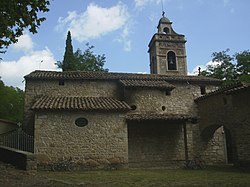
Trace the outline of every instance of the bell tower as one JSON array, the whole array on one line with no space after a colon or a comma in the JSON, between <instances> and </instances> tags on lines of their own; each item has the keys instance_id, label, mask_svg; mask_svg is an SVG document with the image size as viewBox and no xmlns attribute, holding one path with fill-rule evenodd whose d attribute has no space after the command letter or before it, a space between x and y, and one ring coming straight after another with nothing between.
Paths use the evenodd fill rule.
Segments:
<instances>
[{"instance_id":1,"label":"bell tower","mask_svg":"<svg viewBox=\"0 0 250 187\"><path fill-rule=\"evenodd\" d=\"M177 75L187 75L187 71L186 52L185 45L186 41L184 35L178 34L174 31L172 27L172 23L169 19L165 17L164 13L163 11L162 17L159 21L157 28L159 30L153 36L148 46L149 50L148 49L150 60L150 70L151 74Z\"/></svg>"}]
</instances>

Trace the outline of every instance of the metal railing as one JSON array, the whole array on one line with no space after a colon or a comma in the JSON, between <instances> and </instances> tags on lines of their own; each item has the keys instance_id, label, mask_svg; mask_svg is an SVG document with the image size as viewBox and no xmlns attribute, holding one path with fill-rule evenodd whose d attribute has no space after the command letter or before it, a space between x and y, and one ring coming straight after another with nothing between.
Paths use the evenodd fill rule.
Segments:
<instances>
[{"instance_id":1,"label":"metal railing","mask_svg":"<svg viewBox=\"0 0 250 187\"><path fill-rule=\"evenodd\" d=\"M24 151L30 152L34 152L34 137L26 133L20 128L16 129L18 130L13 131L0 135L0 145L1 145L12 148Z\"/></svg>"}]
</instances>

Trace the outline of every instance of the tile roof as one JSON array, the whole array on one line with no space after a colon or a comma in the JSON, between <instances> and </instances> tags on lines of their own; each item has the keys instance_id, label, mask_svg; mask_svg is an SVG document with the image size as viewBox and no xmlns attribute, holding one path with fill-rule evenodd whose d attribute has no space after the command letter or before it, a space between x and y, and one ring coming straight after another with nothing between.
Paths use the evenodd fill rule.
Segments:
<instances>
[{"instance_id":1,"label":"tile roof","mask_svg":"<svg viewBox=\"0 0 250 187\"><path fill-rule=\"evenodd\" d=\"M171 76L167 75L151 74L147 74L125 73L121 73L101 72L79 71L68 71L64 72L50 71L39 71L37 70L25 76L26 81L27 80L35 79L44 80L53 80L51 79L57 80L61 79L68 80L74 80L78 79L83 80L85 79L90 80L132 80L159 80L171 82L177 82L175 81L181 82L185 81L204 83L221 84L221 80L200 76Z\"/></svg>"},{"instance_id":2,"label":"tile roof","mask_svg":"<svg viewBox=\"0 0 250 187\"><path fill-rule=\"evenodd\" d=\"M185 121L189 120L193 122L194 122L198 119L196 117L188 116L189 115L173 114L159 114L147 113L145 114L129 114L126 116L126 120L131 121L137 121L154 120L159 120L176 121Z\"/></svg>"},{"instance_id":3,"label":"tile roof","mask_svg":"<svg viewBox=\"0 0 250 187\"><path fill-rule=\"evenodd\" d=\"M170 84L165 81L155 80L120 80L120 81L124 87L132 88L133 87L142 87L155 88L171 90L174 89L174 86Z\"/></svg>"},{"instance_id":4,"label":"tile roof","mask_svg":"<svg viewBox=\"0 0 250 187\"><path fill-rule=\"evenodd\" d=\"M233 88L224 92L227 94L231 94L239 92L245 90L250 89L250 84L248 83L249 84L243 83L242 84L242 85L238 87Z\"/></svg>"},{"instance_id":5,"label":"tile roof","mask_svg":"<svg viewBox=\"0 0 250 187\"><path fill-rule=\"evenodd\" d=\"M233 84L228 86L222 87L217 90L208 93L195 99L196 103L197 102L201 100L203 100L213 95L222 94L220 93L230 94L235 93L242 90L249 89L250 87L250 85L248 84L240 83L236 83L238 84Z\"/></svg>"},{"instance_id":6,"label":"tile roof","mask_svg":"<svg viewBox=\"0 0 250 187\"><path fill-rule=\"evenodd\" d=\"M52 96L42 96L33 104L32 109L37 110L76 110L87 111L91 110L91 111L95 110L102 111L126 111L130 110L130 107L126 102L117 100L113 98L103 97L78 97L58 96L60 97Z\"/></svg>"}]
</instances>

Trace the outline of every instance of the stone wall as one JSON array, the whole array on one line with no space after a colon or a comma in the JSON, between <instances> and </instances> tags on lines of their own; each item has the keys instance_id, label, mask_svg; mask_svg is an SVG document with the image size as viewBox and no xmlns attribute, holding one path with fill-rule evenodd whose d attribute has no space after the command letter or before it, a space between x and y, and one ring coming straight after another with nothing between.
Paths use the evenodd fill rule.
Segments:
<instances>
[{"instance_id":1,"label":"stone wall","mask_svg":"<svg viewBox=\"0 0 250 187\"><path fill-rule=\"evenodd\" d=\"M32 153L19 150L16 149L3 146L0 146L0 161L7 163L9 163L15 166L20 169L25 170L30 170L28 171L35 170L37 169L36 156Z\"/></svg>"},{"instance_id":2,"label":"stone wall","mask_svg":"<svg viewBox=\"0 0 250 187\"><path fill-rule=\"evenodd\" d=\"M185 159L184 138L182 124L167 122L152 121L150 122L128 122L128 136L129 144L128 143L129 150L129 167L144 167L161 166L175 167L179 165L178 161L179 162L183 162Z\"/></svg>"},{"instance_id":3,"label":"stone wall","mask_svg":"<svg viewBox=\"0 0 250 187\"><path fill-rule=\"evenodd\" d=\"M215 131L217 129L222 125L227 128L232 138L231 142L232 146L233 162L236 164L241 163L250 163L250 147L250 114L250 110L249 91L245 90L247 91L241 91L234 93L230 94L220 93L209 97L203 100L198 101L199 114L200 118L200 128L202 135L205 139L210 137ZM220 149L223 150L223 148Z\"/></svg>"},{"instance_id":4,"label":"stone wall","mask_svg":"<svg viewBox=\"0 0 250 187\"><path fill-rule=\"evenodd\" d=\"M131 106L135 105L136 109L128 113L180 114L197 117L197 107L193 100L197 97L201 95L200 85L195 85L188 82L176 83L170 83L175 86L170 95L165 91L157 89L147 88L135 88L131 89L123 88L119 81L105 80L107 81L81 80L65 80L64 85L59 85L59 81L53 80L47 81L33 80L29 80L26 84L25 108L26 116L25 120L26 128L32 132L34 127L35 145L34 145L39 167L46 167L57 162L62 159L72 159L84 168L101 168L114 163L121 165L127 165L128 161L128 146L130 146L129 159L132 163L138 163L140 160L143 163L167 163L171 164L177 161L184 160L185 156L183 128L183 124L173 124L157 122L157 127L154 122L146 122L146 127L144 130L144 124L138 123L134 126L129 123L128 127L123 113L84 112L82 113L74 111L64 112L48 111L46 112L36 111L36 117L35 112L29 109L40 95L63 96L104 97L113 97L119 100L123 100ZM198 124L187 124L187 142L189 158L191 158L198 153L199 139ZM84 117L88 119L89 125L80 128L75 125L75 120L79 117ZM207 90L212 90L217 87L212 86L207 86ZM148 147L143 146L143 142L147 142ZM130 138L126 137L128 128ZM153 127L154 131L151 131Z\"/></svg>"},{"instance_id":5,"label":"stone wall","mask_svg":"<svg viewBox=\"0 0 250 187\"><path fill-rule=\"evenodd\" d=\"M175 88L172 90L169 96L166 91L154 89L146 89L148 88L140 89L125 89L124 94L124 99L130 106L135 105L137 109L132 112L139 113L151 113L174 114L181 114L193 116L197 116L197 107L193 100L197 97L201 96L200 89L200 85L193 85L186 83L180 84L174 84ZM214 87L208 87L208 90L210 90Z\"/></svg>"},{"instance_id":6,"label":"stone wall","mask_svg":"<svg viewBox=\"0 0 250 187\"><path fill-rule=\"evenodd\" d=\"M63 85L59 85L59 80L51 80L47 81L41 80L26 80L25 97L25 103L24 110L25 114L24 125L25 130L30 134L34 133L33 132L34 124L34 112L30 108L34 103L36 99L42 95L59 96L72 96L93 97L113 97L119 99L122 95L120 86L117 82L109 81L93 81L89 80L85 81L79 80L65 80Z\"/></svg>"},{"instance_id":7,"label":"stone wall","mask_svg":"<svg viewBox=\"0 0 250 187\"><path fill-rule=\"evenodd\" d=\"M117 164L125 166L128 162L128 150L127 127L122 114L114 113L96 113L92 112L90 113L86 112L84 113L74 112L37 112L35 119L35 153L37 156L38 167L47 167L51 164L56 163L61 160L67 160L71 158L76 163L83 168L101 168L111 164ZM75 120L80 117L85 117L88 121L88 125L83 127L79 127L75 125Z\"/></svg>"},{"instance_id":8,"label":"stone wall","mask_svg":"<svg viewBox=\"0 0 250 187\"><path fill-rule=\"evenodd\" d=\"M213 137L209 138L208 136L207 138L201 137L201 140L200 153L203 158L206 162L206 164L225 164L227 163L226 142L225 138L224 133L223 127L220 127L214 132Z\"/></svg>"}]
</instances>

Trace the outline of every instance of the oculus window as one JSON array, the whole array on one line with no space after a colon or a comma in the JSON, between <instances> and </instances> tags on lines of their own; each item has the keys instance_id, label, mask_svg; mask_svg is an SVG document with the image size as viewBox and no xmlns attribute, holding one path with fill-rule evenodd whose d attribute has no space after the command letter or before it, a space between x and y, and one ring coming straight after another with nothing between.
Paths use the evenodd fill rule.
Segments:
<instances>
[{"instance_id":1,"label":"oculus window","mask_svg":"<svg viewBox=\"0 0 250 187\"><path fill-rule=\"evenodd\" d=\"M79 127L83 127L87 125L88 125L88 120L86 118L80 117L81 118L77 118L75 121L75 125L77 125Z\"/></svg>"}]
</instances>

